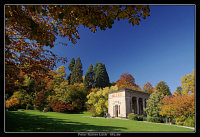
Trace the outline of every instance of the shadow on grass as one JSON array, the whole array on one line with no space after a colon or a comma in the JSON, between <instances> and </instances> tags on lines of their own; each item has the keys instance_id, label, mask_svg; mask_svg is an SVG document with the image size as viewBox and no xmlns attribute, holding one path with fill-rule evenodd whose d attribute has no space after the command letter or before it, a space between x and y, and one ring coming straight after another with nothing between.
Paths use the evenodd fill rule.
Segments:
<instances>
[{"instance_id":1,"label":"shadow on grass","mask_svg":"<svg viewBox=\"0 0 200 137\"><path fill-rule=\"evenodd\" d=\"M87 123L75 122L69 120L71 119L69 119L49 118L49 117L42 115L34 115L23 112L11 112L7 111L5 115L5 131L8 132L85 132L89 131L102 132L119 132L124 129L127 129L123 127L101 126L91 125Z\"/></svg>"}]
</instances>

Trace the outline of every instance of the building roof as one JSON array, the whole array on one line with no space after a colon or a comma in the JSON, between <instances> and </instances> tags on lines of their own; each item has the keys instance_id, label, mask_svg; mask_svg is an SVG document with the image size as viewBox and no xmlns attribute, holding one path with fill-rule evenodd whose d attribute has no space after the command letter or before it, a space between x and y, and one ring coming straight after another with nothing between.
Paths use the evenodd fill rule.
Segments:
<instances>
[{"instance_id":1,"label":"building roof","mask_svg":"<svg viewBox=\"0 0 200 137\"><path fill-rule=\"evenodd\" d=\"M144 94L149 94L150 96L150 93L139 91L126 88L122 88L114 91L109 92L109 94L118 92L122 91L129 92L136 92Z\"/></svg>"}]
</instances>

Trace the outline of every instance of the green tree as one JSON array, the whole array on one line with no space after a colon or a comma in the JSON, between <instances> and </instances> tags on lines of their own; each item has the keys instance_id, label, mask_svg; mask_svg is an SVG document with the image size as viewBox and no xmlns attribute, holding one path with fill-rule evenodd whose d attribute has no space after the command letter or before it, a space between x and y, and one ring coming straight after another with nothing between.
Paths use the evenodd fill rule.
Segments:
<instances>
[{"instance_id":1,"label":"green tree","mask_svg":"<svg viewBox=\"0 0 200 137\"><path fill-rule=\"evenodd\" d=\"M82 64L80 58L81 57L77 58L76 62L75 63L74 67L71 74L71 79L70 84L79 83L83 82L82 81L83 70L82 69Z\"/></svg>"},{"instance_id":2,"label":"green tree","mask_svg":"<svg viewBox=\"0 0 200 137\"><path fill-rule=\"evenodd\" d=\"M156 85L156 91L162 93L165 97L165 95L169 96L167 95L171 95L171 93L167 84L165 83L167 82L161 81Z\"/></svg>"},{"instance_id":3,"label":"green tree","mask_svg":"<svg viewBox=\"0 0 200 137\"><path fill-rule=\"evenodd\" d=\"M72 72L73 69L75 64L75 60L76 59L72 58L70 63L68 67L68 69ZM71 72L67 77L67 79L70 85L71 79Z\"/></svg>"},{"instance_id":4,"label":"green tree","mask_svg":"<svg viewBox=\"0 0 200 137\"><path fill-rule=\"evenodd\" d=\"M75 64L75 60L76 59L72 58L70 63L68 67L69 70L72 71Z\"/></svg>"},{"instance_id":5,"label":"green tree","mask_svg":"<svg viewBox=\"0 0 200 137\"><path fill-rule=\"evenodd\" d=\"M180 86L178 87L177 88L174 92L173 94L174 96L178 96L182 95L182 88Z\"/></svg>"},{"instance_id":6,"label":"green tree","mask_svg":"<svg viewBox=\"0 0 200 137\"><path fill-rule=\"evenodd\" d=\"M161 98L162 100L164 96L161 92L155 92L153 93L152 93L147 101L147 105L146 106L145 111L147 115L147 117L160 117L159 113L160 109L158 106L161 102Z\"/></svg>"},{"instance_id":7,"label":"green tree","mask_svg":"<svg viewBox=\"0 0 200 137\"><path fill-rule=\"evenodd\" d=\"M103 88L109 86L110 86L109 78L108 74L106 70L105 64L101 63L96 63L93 70L94 70L95 75L94 78L95 83L95 87L99 88Z\"/></svg>"},{"instance_id":8,"label":"green tree","mask_svg":"<svg viewBox=\"0 0 200 137\"><path fill-rule=\"evenodd\" d=\"M84 82L85 87L89 90L90 89L94 86L94 74L96 73L94 73L92 64L90 64L90 65L87 72L86 71Z\"/></svg>"},{"instance_id":9,"label":"green tree","mask_svg":"<svg viewBox=\"0 0 200 137\"><path fill-rule=\"evenodd\" d=\"M85 104L87 100L87 98L86 98L88 91L87 93L87 88L85 87L83 83L75 83L74 85L70 85L68 86L66 91L69 103L70 103L70 101L73 106L75 110L75 111L79 111L79 112L84 110L86 109Z\"/></svg>"},{"instance_id":10,"label":"green tree","mask_svg":"<svg viewBox=\"0 0 200 137\"><path fill-rule=\"evenodd\" d=\"M195 93L195 71L193 70L194 71L190 74L188 74L182 77L181 80L181 87L183 90L183 94L194 93Z\"/></svg>"}]
</instances>

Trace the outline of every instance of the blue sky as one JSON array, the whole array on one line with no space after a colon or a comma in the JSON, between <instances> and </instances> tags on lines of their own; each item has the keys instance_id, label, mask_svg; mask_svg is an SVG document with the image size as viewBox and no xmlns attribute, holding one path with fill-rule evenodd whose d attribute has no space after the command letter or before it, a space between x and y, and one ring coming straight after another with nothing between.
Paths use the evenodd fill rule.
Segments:
<instances>
[{"instance_id":1,"label":"blue sky","mask_svg":"<svg viewBox=\"0 0 200 137\"><path fill-rule=\"evenodd\" d=\"M69 43L68 46L57 45L51 50L60 56L69 58L67 64L58 63L57 67L64 64L67 68L72 57L76 58L80 56L83 66L83 75L86 73L90 64L94 66L97 62L101 62L105 64L111 82L116 82L120 77L120 75L126 72L130 74L135 78L135 82L142 88L145 83L150 82L154 87L160 81L165 81L169 87L171 92L173 93L177 87L181 85L181 77L192 72L195 67L195 7L192 5L169 5L171 6L163 5L150 5L150 16L140 22L140 25L134 27L125 20L115 21L111 29L103 31L98 30L96 33L92 33L88 28L81 27L78 29L80 38L76 45L71 44L66 38L57 38L58 41ZM67 75L71 72L66 70Z\"/></svg>"}]
</instances>

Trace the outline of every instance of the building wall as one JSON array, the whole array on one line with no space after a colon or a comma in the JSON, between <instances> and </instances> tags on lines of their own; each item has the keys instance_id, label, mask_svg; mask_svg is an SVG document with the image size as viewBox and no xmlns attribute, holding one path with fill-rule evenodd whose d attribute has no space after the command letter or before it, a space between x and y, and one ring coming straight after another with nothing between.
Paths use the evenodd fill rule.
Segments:
<instances>
[{"instance_id":1,"label":"building wall","mask_svg":"<svg viewBox=\"0 0 200 137\"><path fill-rule=\"evenodd\" d=\"M114 116L113 110L114 112L113 107L113 106L118 105L120 105L120 115L119 113L118 117L126 117L126 109L125 105L126 107L125 103L126 105L125 98L125 91L119 91L121 92L112 93L108 95L108 112L111 117L115 117Z\"/></svg>"},{"instance_id":2,"label":"building wall","mask_svg":"<svg viewBox=\"0 0 200 137\"><path fill-rule=\"evenodd\" d=\"M139 98L146 99L146 101L149 97L149 94L135 91L124 89L121 89L115 92L112 92L108 94L108 112L111 117L114 117L115 116L114 111L115 108L112 108L116 105L120 105L120 115L119 113L118 117L127 117L129 113L133 113L132 110L132 97L137 97L139 100Z\"/></svg>"}]
</instances>

